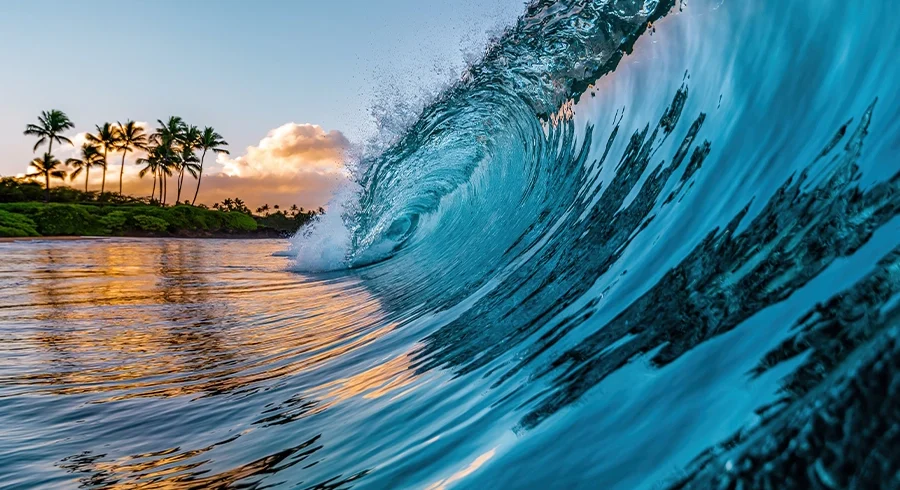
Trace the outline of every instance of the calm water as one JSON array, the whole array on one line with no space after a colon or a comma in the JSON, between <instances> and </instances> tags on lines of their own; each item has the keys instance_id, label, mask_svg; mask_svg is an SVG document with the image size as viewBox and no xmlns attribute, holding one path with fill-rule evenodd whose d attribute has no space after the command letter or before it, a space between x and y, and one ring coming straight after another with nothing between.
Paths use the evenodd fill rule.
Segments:
<instances>
[{"instance_id":1,"label":"calm water","mask_svg":"<svg viewBox=\"0 0 900 490\"><path fill-rule=\"evenodd\" d=\"M0 244L0 485L15 488L617 488L900 488L900 158L900 109L897 6L891 1L733 0L537 0L464 76L402 127L396 142L360 161L357 190L334 202L320 224L289 241L110 240Z\"/></svg>"},{"instance_id":2,"label":"calm water","mask_svg":"<svg viewBox=\"0 0 900 490\"><path fill-rule=\"evenodd\" d=\"M287 246L284 241L110 239L106 240L19 242L0 246L0 486L21 487L127 486L139 482L225 484L246 481L295 465L304 479L328 480L315 466L326 444L330 451L353 451L352 434L333 422L308 425L300 421L354 400L396 396L415 381L404 356L353 361L355 351L376 341L394 329L377 302L355 278L312 278L286 271L286 260L271 256ZM355 474L333 475L340 480L353 478Z\"/></svg>"}]
</instances>

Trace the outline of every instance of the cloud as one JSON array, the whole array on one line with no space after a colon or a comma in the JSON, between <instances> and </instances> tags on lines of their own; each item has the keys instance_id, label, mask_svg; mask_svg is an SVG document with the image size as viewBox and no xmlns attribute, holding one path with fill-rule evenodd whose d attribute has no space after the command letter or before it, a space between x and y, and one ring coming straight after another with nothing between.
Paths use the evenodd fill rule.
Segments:
<instances>
[{"instance_id":1,"label":"cloud","mask_svg":"<svg viewBox=\"0 0 900 490\"><path fill-rule=\"evenodd\" d=\"M223 166L223 174L234 177L260 177L265 176L300 177L311 174L345 174L344 155L350 144L346 137L339 130L326 131L318 125L289 123L270 131L256 146L247 147L244 155L233 158L227 155L219 155L216 162Z\"/></svg>"}]
</instances>

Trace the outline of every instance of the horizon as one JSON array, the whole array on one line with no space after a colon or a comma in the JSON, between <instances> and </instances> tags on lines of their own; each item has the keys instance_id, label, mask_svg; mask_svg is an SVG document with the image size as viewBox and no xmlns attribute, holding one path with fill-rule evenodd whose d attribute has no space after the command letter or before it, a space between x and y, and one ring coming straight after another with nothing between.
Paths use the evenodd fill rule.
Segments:
<instances>
[{"instance_id":1,"label":"horizon","mask_svg":"<svg viewBox=\"0 0 900 490\"><path fill-rule=\"evenodd\" d=\"M31 159L41 154L32 150L35 139L21 134L27 124L35 123L42 110L63 110L76 126L66 134L76 145L54 148L54 156L63 161L77 153L81 139L97 125L135 120L152 130L157 120L179 115L189 124L214 127L229 144L230 156L207 157L199 201L209 205L226 197L242 197L252 208L266 203L310 207L325 206L345 173L343 155L352 146L361 146L379 130L371 113L375 106L420 99L456 79L468 62L480 55L489 39L523 12L523 0L467 0L464 6L433 5L421 6L411 0L391 0L372 12L360 5L306 5L271 2L254 5L226 1L209 10L200 2L181 4L168 0L148 6L101 2L88 9L63 1L46 1L0 5L0 29L12 38L29 40L0 54L8 74L0 80L0 94L13 94L0 117L0 176L23 176ZM138 179L135 161L139 154L131 153L126 160L124 194L149 195L153 179ZM192 60L182 69L171 57L186 46L203 53L208 62ZM110 156L108 172L118 177L119 159ZM96 62L98 50L107 50L108 62ZM93 22L107 27L102 30L80 28ZM50 29L54 37L32 35ZM65 184L80 188L83 178ZM91 189L100 185L92 172ZM128 57L122 68L113 60ZM103 96L91 95L100 87ZM125 38L130 42L108 42Z\"/></svg>"}]
</instances>

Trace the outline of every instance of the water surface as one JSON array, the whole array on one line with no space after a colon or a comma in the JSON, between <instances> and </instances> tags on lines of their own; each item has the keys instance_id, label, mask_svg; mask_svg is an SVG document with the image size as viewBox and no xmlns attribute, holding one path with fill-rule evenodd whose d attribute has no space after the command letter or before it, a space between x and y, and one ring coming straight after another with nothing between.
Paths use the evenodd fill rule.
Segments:
<instances>
[{"instance_id":1,"label":"water surface","mask_svg":"<svg viewBox=\"0 0 900 490\"><path fill-rule=\"evenodd\" d=\"M359 191L312 229L289 241L101 240L0 244L0 484L14 487L155 488L897 488L900 471L900 341L900 65L893 59L900 39L894 2L674 0L537 0L457 83L434 99L393 145L359 163Z\"/></svg>"}]
</instances>

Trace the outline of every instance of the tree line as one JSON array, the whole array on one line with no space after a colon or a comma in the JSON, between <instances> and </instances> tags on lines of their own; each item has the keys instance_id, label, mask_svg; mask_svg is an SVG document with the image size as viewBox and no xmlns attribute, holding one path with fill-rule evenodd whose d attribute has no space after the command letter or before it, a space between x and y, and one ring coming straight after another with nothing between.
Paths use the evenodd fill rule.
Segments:
<instances>
[{"instance_id":1,"label":"tree line","mask_svg":"<svg viewBox=\"0 0 900 490\"><path fill-rule=\"evenodd\" d=\"M80 149L78 156L62 162L53 156L53 144L74 144L64 133L74 128L74 124L64 112L58 110L42 111L37 124L27 124L24 134L38 138L33 148L34 152L47 143L47 150L42 157L34 158L29 165L35 172L26 175L31 178L40 178L44 181L45 201L49 201L51 179L73 180L85 173L85 193L88 189L91 168L96 168L103 172L100 193L104 195L110 153L122 153L118 193L122 196L125 161L128 152L143 152L144 156L137 159L137 164L143 166L139 172L139 177L152 176L154 180L151 200L165 205L169 196L168 187L170 178L175 177L175 202L180 204L185 185L186 174L196 179L196 184L190 204L195 205L199 192L207 153L228 154L228 143L211 126L200 130L197 126L189 125L180 117L174 116L165 121L157 120L158 126L150 135L134 121L107 123L95 126L95 132L86 134L86 141Z\"/></svg>"}]
</instances>

